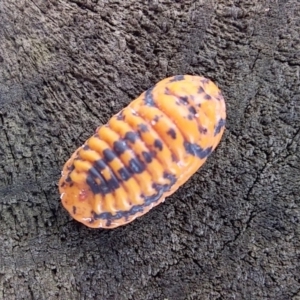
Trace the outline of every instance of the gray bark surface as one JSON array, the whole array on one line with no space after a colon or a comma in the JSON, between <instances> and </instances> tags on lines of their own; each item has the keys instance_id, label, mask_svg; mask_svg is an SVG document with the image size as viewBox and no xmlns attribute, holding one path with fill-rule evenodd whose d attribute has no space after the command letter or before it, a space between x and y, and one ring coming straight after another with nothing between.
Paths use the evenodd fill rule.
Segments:
<instances>
[{"instance_id":1,"label":"gray bark surface","mask_svg":"<svg viewBox=\"0 0 300 300\"><path fill-rule=\"evenodd\" d=\"M300 299L300 29L300 3L296 0L279 1L261 0L230 1L226 0L143 1L43 0L25 1L6 0L0 2L0 276L0 299L166 299L170 300L193 299ZM219 146L202 169L164 203L129 225L112 230L92 230L71 219L61 205L57 185L64 162L96 129L142 92L161 79L176 74L201 74L215 81L223 91L228 110L227 130Z\"/></svg>"}]
</instances>

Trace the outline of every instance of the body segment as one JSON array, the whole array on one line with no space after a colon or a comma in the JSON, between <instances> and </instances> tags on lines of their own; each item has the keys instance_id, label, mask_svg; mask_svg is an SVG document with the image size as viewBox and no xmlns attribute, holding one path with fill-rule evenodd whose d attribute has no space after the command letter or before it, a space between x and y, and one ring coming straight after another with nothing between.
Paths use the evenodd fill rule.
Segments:
<instances>
[{"instance_id":1,"label":"body segment","mask_svg":"<svg viewBox=\"0 0 300 300\"><path fill-rule=\"evenodd\" d=\"M108 121L108 123L98 128L93 136L86 141L84 145L77 149L70 159L65 164L59 184L59 188L63 205L74 218L89 227L98 228L114 228L129 223L163 201L168 196L173 193L198 170L217 146L224 131L226 115L225 103L220 91L214 83L204 77L185 75L178 75L161 81L141 95Z\"/></svg>"}]
</instances>

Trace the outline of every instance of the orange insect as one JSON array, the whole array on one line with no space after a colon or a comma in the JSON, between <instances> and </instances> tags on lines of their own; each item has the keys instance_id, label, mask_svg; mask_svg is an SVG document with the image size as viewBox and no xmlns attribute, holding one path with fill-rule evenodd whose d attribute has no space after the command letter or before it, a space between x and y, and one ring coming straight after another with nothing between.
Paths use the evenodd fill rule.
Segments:
<instances>
[{"instance_id":1,"label":"orange insect","mask_svg":"<svg viewBox=\"0 0 300 300\"><path fill-rule=\"evenodd\" d=\"M95 134L90 138L79 148L75 152L65 164L59 184L59 188L63 205L73 218L89 227L96 228L114 228L128 223L147 212L177 190L183 184L200 168L219 143L225 128L226 111L224 99L218 87L211 81L203 77L186 75L178 75L162 80L142 94L125 108L111 118L108 123L98 128Z\"/></svg>"}]
</instances>

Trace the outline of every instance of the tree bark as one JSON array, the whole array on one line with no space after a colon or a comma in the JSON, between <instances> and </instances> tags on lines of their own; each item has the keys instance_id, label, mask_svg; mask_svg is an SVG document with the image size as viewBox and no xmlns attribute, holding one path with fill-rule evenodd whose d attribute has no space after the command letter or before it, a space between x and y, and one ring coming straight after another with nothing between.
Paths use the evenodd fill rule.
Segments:
<instances>
[{"instance_id":1,"label":"tree bark","mask_svg":"<svg viewBox=\"0 0 300 300\"><path fill-rule=\"evenodd\" d=\"M26 1L5 0L0 2L0 271L0 299L242 299L300 299L300 267L299 262L300 232L300 5L298 0L276 1L229 1L225 0L143 1L42 0ZM175 194L143 217L126 226L111 230L91 230L70 218L60 203L57 184L63 164L76 149L102 124L145 90L161 79L176 74L197 74L206 76L216 82L222 90L226 99L228 116L226 132L220 145L205 165Z\"/></svg>"}]
</instances>

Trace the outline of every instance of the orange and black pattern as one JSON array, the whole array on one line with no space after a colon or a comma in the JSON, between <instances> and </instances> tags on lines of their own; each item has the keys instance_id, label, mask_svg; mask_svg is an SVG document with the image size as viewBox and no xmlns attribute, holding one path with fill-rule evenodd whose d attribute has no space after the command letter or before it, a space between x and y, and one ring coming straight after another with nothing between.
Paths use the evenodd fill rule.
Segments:
<instances>
[{"instance_id":1,"label":"orange and black pattern","mask_svg":"<svg viewBox=\"0 0 300 300\"><path fill-rule=\"evenodd\" d=\"M173 193L197 171L217 146L222 136L225 127L226 111L224 99L218 87L211 81L203 77L184 75L179 75L162 80L142 94L125 108L110 119L108 123L98 128L93 136L87 140L83 146L78 149L65 164L59 184L62 203L72 217L89 227L98 228L114 228L125 224L146 213L152 208L162 202L168 196Z\"/></svg>"}]
</instances>

